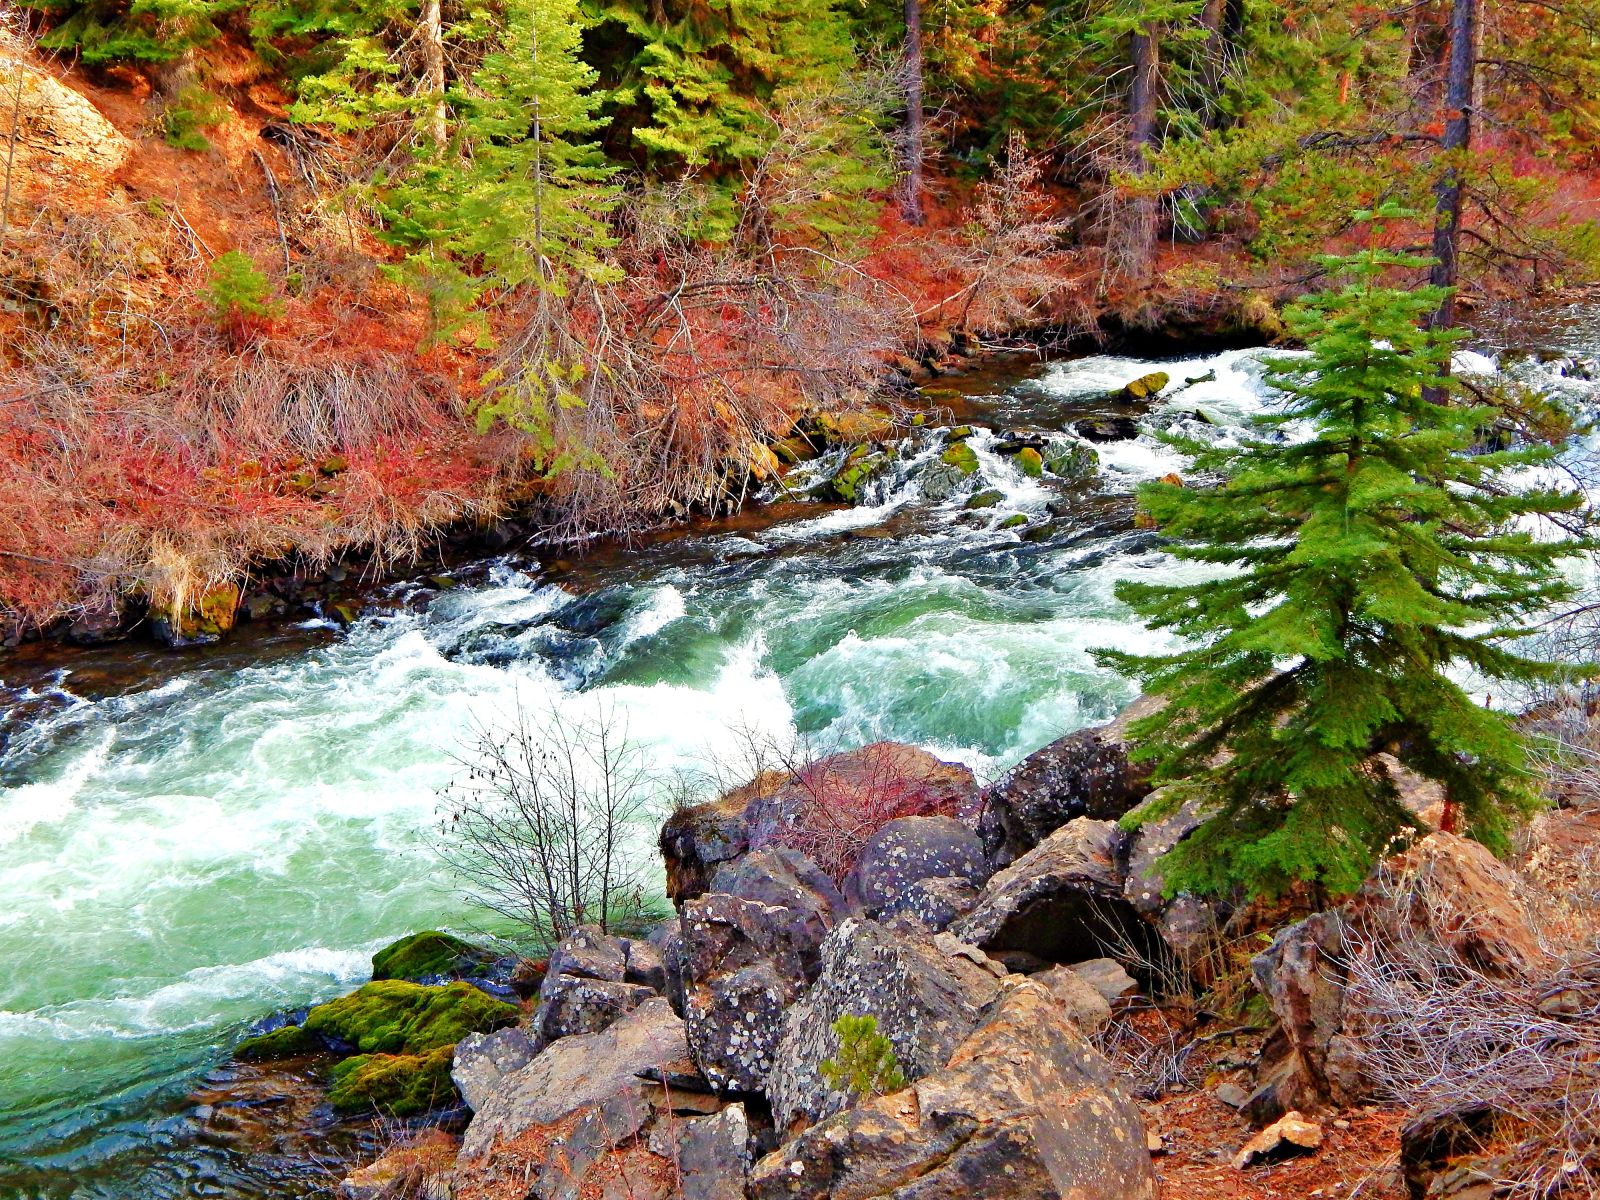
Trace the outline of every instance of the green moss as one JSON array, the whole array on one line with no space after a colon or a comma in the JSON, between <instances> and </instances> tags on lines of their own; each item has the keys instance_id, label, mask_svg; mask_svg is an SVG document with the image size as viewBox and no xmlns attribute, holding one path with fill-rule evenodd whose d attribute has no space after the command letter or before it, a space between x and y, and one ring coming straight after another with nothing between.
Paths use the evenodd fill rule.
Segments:
<instances>
[{"instance_id":1,"label":"green moss","mask_svg":"<svg viewBox=\"0 0 1600 1200\"><path fill-rule=\"evenodd\" d=\"M493 959L489 952L448 934L438 931L424 931L401 939L375 954L372 959L373 970L372 978L376 981L393 979L416 980L432 976L465 973Z\"/></svg>"},{"instance_id":2,"label":"green moss","mask_svg":"<svg viewBox=\"0 0 1600 1200\"><path fill-rule=\"evenodd\" d=\"M974 510L992 507L1000 502L1004 498L1003 493L998 490L990 489L975 494L968 500L965 506L967 510Z\"/></svg>"},{"instance_id":3,"label":"green moss","mask_svg":"<svg viewBox=\"0 0 1600 1200\"><path fill-rule=\"evenodd\" d=\"M979 467L979 463L976 454L970 447L963 443L958 443L947 448L941 456L941 462L957 468L965 475L971 475L976 473Z\"/></svg>"},{"instance_id":4,"label":"green moss","mask_svg":"<svg viewBox=\"0 0 1600 1200\"><path fill-rule=\"evenodd\" d=\"M495 1000L465 982L432 987L396 980L374 981L348 995L313 1008L304 1023L307 1031L328 1035L353 1044L362 1054L420 1054L453 1044L468 1033L492 1031L515 1023L519 1014L515 1006Z\"/></svg>"},{"instance_id":5,"label":"green moss","mask_svg":"<svg viewBox=\"0 0 1600 1200\"><path fill-rule=\"evenodd\" d=\"M1099 456L1095 450L1080 443L1072 443L1053 450L1046 464L1050 472L1072 483L1083 482L1093 477L1099 469Z\"/></svg>"},{"instance_id":6,"label":"green moss","mask_svg":"<svg viewBox=\"0 0 1600 1200\"><path fill-rule=\"evenodd\" d=\"M847 460L845 464L829 483L826 492L834 498L853 504L858 498L863 486L882 471L888 464L887 456L880 454L863 453L866 447L859 447Z\"/></svg>"},{"instance_id":7,"label":"green moss","mask_svg":"<svg viewBox=\"0 0 1600 1200\"><path fill-rule=\"evenodd\" d=\"M1038 478L1042 476L1044 465L1042 457L1038 451L1030 447L1025 447L1017 456L1017 463L1023 474L1032 478Z\"/></svg>"},{"instance_id":8,"label":"green moss","mask_svg":"<svg viewBox=\"0 0 1600 1200\"><path fill-rule=\"evenodd\" d=\"M1011 529L1024 526L1028 523L1028 517L1024 514L1018 513L1007 517L998 523L997 529Z\"/></svg>"},{"instance_id":9,"label":"green moss","mask_svg":"<svg viewBox=\"0 0 1600 1200\"><path fill-rule=\"evenodd\" d=\"M245 1039L235 1049L236 1058L246 1061L270 1061L301 1056L322 1050L322 1042L301 1026L286 1026L267 1033Z\"/></svg>"},{"instance_id":10,"label":"green moss","mask_svg":"<svg viewBox=\"0 0 1600 1200\"><path fill-rule=\"evenodd\" d=\"M328 1093L329 1100L336 1111L347 1113L371 1110L393 1117L413 1116L450 1103L456 1095L451 1075L454 1047L444 1046L422 1054L366 1054L347 1059L332 1068L333 1081Z\"/></svg>"},{"instance_id":11,"label":"green moss","mask_svg":"<svg viewBox=\"0 0 1600 1200\"><path fill-rule=\"evenodd\" d=\"M1113 397L1124 399L1143 400L1154 396L1164 389L1170 381L1169 373L1158 371L1142 376L1130 382L1117 392L1112 393Z\"/></svg>"}]
</instances>

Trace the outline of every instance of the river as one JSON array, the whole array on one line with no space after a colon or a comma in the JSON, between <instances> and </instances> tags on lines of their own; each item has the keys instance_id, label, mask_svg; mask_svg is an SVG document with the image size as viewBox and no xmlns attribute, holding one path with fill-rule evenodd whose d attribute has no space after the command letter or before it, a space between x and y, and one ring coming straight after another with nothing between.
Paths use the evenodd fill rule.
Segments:
<instances>
[{"instance_id":1,"label":"river","mask_svg":"<svg viewBox=\"0 0 1600 1200\"><path fill-rule=\"evenodd\" d=\"M663 772L738 756L739 729L784 736L798 729L828 747L892 737L968 763L985 780L1061 734L1111 716L1134 693L1089 658L1097 645L1149 649L1156 642L1113 598L1119 578L1173 579L1183 570L1132 524L1131 489L1182 465L1149 435L1099 446L1101 474L1090 492L1071 496L994 451L999 429L1058 429L1104 408L1107 391L1156 368L1175 380L1145 424L1199 411L1211 436L1230 437L1269 401L1259 351L1232 350L1177 361L1098 356L1044 364L1022 357L952 383L933 398L973 425L982 486L1003 493L994 508L965 512L965 493L937 503L922 495L917 472L940 452L940 435L925 436L857 508L788 503L564 563L511 555L383 590L375 611L344 633L322 624L253 630L223 647L179 655L120 648L0 664L7 718L0 737L0 1196L38 1198L265 1194L265 1184L197 1149L182 1099L256 1017L337 994L366 978L373 949L417 928L471 929L474 918L431 850L437 802L474 727L526 711L615 712ZM1564 377L1565 363L1527 364L1543 385L1600 394L1600 386ZM1595 346L1591 321L1580 312L1554 336L1572 350ZM999 528L1020 512L1030 528Z\"/></svg>"}]
</instances>

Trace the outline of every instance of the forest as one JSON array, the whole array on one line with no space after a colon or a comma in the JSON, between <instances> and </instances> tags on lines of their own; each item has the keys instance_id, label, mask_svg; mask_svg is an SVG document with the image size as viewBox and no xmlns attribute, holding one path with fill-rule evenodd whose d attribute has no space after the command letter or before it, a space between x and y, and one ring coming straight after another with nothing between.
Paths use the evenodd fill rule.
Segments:
<instances>
[{"instance_id":1,"label":"forest","mask_svg":"<svg viewBox=\"0 0 1600 1200\"><path fill-rule=\"evenodd\" d=\"M1363 212L1392 204L1410 213L1386 234L1393 247L1432 260L1392 272L1443 290L1429 326L1450 329L1470 306L1555 294L1590 277L1599 251L1592 223L1598 9L1573 3L1302 4L1260 0L1065 3L687 2L370 3L365 0L30 0L7 11L6 210L0 224L6 410L0 504L0 607L16 637L133 603L181 622L264 560L330 561L349 552L404 562L444 531L529 511L553 540L636 530L686 514L736 508L778 465L770 452L801 415L881 404L923 365L1004 338L1050 345L1138 330L1287 338L1275 308L1320 285L1323 254L1350 249ZM51 163L45 74L68 72L118 119L77 162Z\"/></svg>"}]
</instances>

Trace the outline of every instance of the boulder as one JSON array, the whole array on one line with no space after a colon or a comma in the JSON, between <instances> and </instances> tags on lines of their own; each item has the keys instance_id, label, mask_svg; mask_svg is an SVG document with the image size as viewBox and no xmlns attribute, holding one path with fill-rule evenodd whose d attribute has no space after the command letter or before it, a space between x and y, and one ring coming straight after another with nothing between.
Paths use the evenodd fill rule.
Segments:
<instances>
[{"instance_id":1,"label":"boulder","mask_svg":"<svg viewBox=\"0 0 1600 1200\"><path fill-rule=\"evenodd\" d=\"M969 879L958 877L936 877L918 880L908 886L878 912L879 917L885 921L906 920L914 922L928 932L935 933L945 930L974 908L980 891Z\"/></svg>"},{"instance_id":2,"label":"boulder","mask_svg":"<svg viewBox=\"0 0 1600 1200\"><path fill-rule=\"evenodd\" d=\"M847 908L845 899L833 882L806 856L786 847L778 846L754 851L735 862L721 866L713 878L711 891L786 910L790 915L785 919L806 927L796 931L794 937L818 944Z\"/></svg>"},{"instance_id":3,"label":"boulder","mask_svg":"<svg viewBox=\"0 0 1600 1200\"><path fill-rule=\"evenodd\" d=\"M1114 959L1102 957L1069 964L1068 968L1091 986L1110 1004L1137 991L1137 981Z\"/></svg>"},{"instance_id":4,"label":"boulder","mask_svg":"<svg viewBox=\"0 0 1600 1200\"><path fill-rule=\"evenodd\" d=\"M662 998L651 998L601 1032L564 1038L543 1050L522 1067L506 1074L477 1110L464 1135L460 1159L467 1163L484 1158L499 1142L512 1140L537 1127L550 1126L585 1110L601 1114L613 1132L638 1129L649 1112L653 1091L660 1088L638 1077L645 1070L689 1070L685 1026Z\"/></svg>"},{"instance_id":5,"label":"boulder","mask_svg":"<svg viewBox=\"0 0 1600 1200\"><path fill-rule=\"evenodd\" d=\"M1131 440L1139 436L1139 427L1135 418L1124 416L1103 416L1083 419L1074 422L1072 428L1077 435L1091 442L1102 443Z\"/></svg>"},{"instance_id":6,"label":"boulder","mask_svg":"<svg viewBox=\"0 0 1600 1200\"><path fill-rule=\"evenodd\" d=\"M541 992L554 985L555 980L564 976L621 983L626 977L629 945L625 940L605 933L595 926L580 926L560 942L551 954Z\"/></svg>"},{"instance_id":7,"label":"boulder","mask_svg":"<svg viewBox=\"0 0 1600 1200\"><path fill-rule=\"evenodd\" d=\"M1196 808L1190 803L1166 818L1142 825L1134 835L1130 846L1124 892L1130 904L1142 915L1152 920L1169 948L1186 969L1208 983L1207 973L1215 967L1207 953L1214 947L1223 911L1218 904L1184 893L1167 898L1160 860L1202 823Z\"/></svg>"},{"instance_id":8,"label":"boulder","mask_svg":"<svg viewBox=\"0 0 1600 1200\"><path fill-rule=\"evenodd\" d=\"M640 939L629 939L627 943L627 956L624 982L645 987L665 995L670 989L670 973L663 950L651 941ZM670 929L661 935L669 946L677 935L677 923L673 921Z\"/></svg>"},{"instance_id":9,"label":"boulder","mask_svg":"<svg viewBox=\"0 0 1600 1200\"><path fill-rule=\"evenodd\" d=\"M1268 1121L1288 1110L1330 1102L1346 1106L1368 1099L1372 1087L1363 1065L1367 1056L1361 1039L1369 1017L1346 986L1351 956L1381 954L1386 946L1437 945L1439 954L1454 955L1479 970L1511 978L1521 978L1544 960L1538 939L1513 890L1509 871L1481 844L1436 831L1390 862L1381 864L1360 891L1339 909L1316 914L1280 932L1270 947L1251 962L1254 981L1278 1018L1278 1028L1263 1051L1255 1092L1245 1110L1253 1120Z\"/></svg>"},{"instance_id":10,"label":"boulder","mask_svg":"<svg viewBox=\"0 0 1600 1200\"><path fill-rule=\"evenodd\" d=\"M744 820L745 809L761 788L775 786L787 776L770 772L753 783L710 803L681 808L666 818L659 835L659 846L666 869L666 894L677 906L709 890L712 875L720 864L737 858L749 849L748 833Z\"/></svg>"},{"instance_id":11,"label":"boulder","mask_svg":"<svg viewBox=\"0 0 1600 1200\"><path fill-rule=\"evenodd\" d=\"M497 1088L505 1076L527 1065L537 1052L537 1045L524 1029L511 1027L485 1034L468 1034L457 1043L454 1053L451 1072L452 1079L468 1107L477 1110Z\"/></svg>"},{"instance_id":12,"label":"boulder","mask_svg":"<svg viewBox=\"0 0 1600 1200\"><path fill-rule=\"evenodd\" d=\"M697 1066L718 1090L757 1091L764 1082L781 1034L784 1013L819 970L819 947L834 921L816 909L795 909L721 893L711 893L688 902L683 908L680 958L683 982L683 1010Z\"/></svg>"},{"instance_id":13,"label":"boulder","mask_svg":"<svg viewBox=\"0 0 1600 1200\"><path fill-rule=\"evenodd\" d=\"M532 1019L531 1027L538 1044L543 1047L561 1038L599 1032L658 993L649 987L629 983L554 974L547 976L541 988L539 1004Z\"/></svg>"},{"instance_id":14,"label":"boulder","mask_svg":"<svg viewBox=\"0 0 1600 1200\"><path fill-rule=\"evenodd\" d=\"M1400 1168L1411 1200L1424 1200L1426 1196L1454 1195L1466 1190L1460 1187L1446 1188L1445 1182L1467 1183L1475 1173L1473 1164L1491 1165L1483 1161L1498 1138L1504 1143L1504 1116L1487 1104L1464 1103L1460 1108L1414 1115L1400 1129ZM1479 1176L1487 1184L1499 1173L1491 1170ZM1495 1192L1486 1187L1482 1194L1485 1200Z\"/></svg>"},{"instance_id":15,"label":"boulder","mask_svg":"<svg viewBox=\"0 0 1600 1200\"><path fill-rule=\"evenodd\" d=\"M1112 399L1123 401L1143 401L1151 399L1167 387L1170 381L1169 373L1162 371L1154 371L1133 380L1110 394Z\"/></svg>"},{"instance_id":16,"label":"boulder","mask_svg":"<svg viewBox=\"0 0 1600 1200\"><path fill-rule=\"evenodd\" d=\"M1052 963L1070 963L1105 954L1109 950L1148 961L1162 953L1154 933L1123 897L1124 880L1119 861L1126 835L1109 822L1082 817L1069 822L988 881L974 910L951 927L953 935L996 955L1017 950Z\"/></svg>"},{"instance_id":17,"label":"boulder","mask_svg":"<svg viewBox=\"0 0 1600 1200\"><path fill-rule=\"evenodd\" d=\"M1148 793L1148 769L1130 762L1127 730L1130 723L1157 710L1160 701L1145 698L1134 703L1109 724L1076 731L1027 757L984 793L984 848L998 861L1007 862L1033 848L1068 821L1083 816L1104 820L1119 820Z\"/></svg>"},{"instance_id":18,"label":"boulder","mask_svg":"<svg viewBox=\"0 0 1600 1200\"><path fill-rule=\"evenodd\" d=\"M1004 969L946 935L935 936L891 930L875 922L849 918L832 931L822 946L822 968L814 986L788 1011L766 1087L779 1131L825 1117L845 1107L850 1097L834 1089L821 1077L820 1063L837 1056L839 1047L834 1025L843 1016L874 1016L878 1032L891 1042L904 1077L914 1081L942 1067L956 1047L974 1031L999 992Z\"/></svg>"},{"instance_id":19,"label":"boulder","mask_svg":"<svg viewBox=\"0 0 1600 1200\"><path fill-rule=\"evenodd\" d=\"M1277 1121L1263 1129L1247 1142L1234 1157L1231 1164L1237 1169L1242 1170L1258 1162L1273 1161L1311 1152L1320 1147L1323 1139L1323 1128L1318 1122L1306 1120L1299 1111L1290 1111Z\"/></svg>"},{"instance_id":20,"label":"boulder","mask_svg":"<svg viewBox=\"0 0 1600 1200\"><path fill-rule=\"evenodd\" d=\"M913 885L929 878L953 878L965 880L969 885L982 886L992 872L979 839L967 825L950 817L904 817L888 822L868 838L843 885L844 897L854 909L872 917L890 906Z\"/></svg>"},{"instance_id":21,"label":"boulder","mask_svg":"<svg viewBox=\"0 0 1600 1200\"><path fill-rule=\"evenodd\" d=\"M1045 453L1045 466L1047 470L1070 486L1079 486L1091 481L1097 476L1099 468L1099 455L1095 450L1081 442L1075 440L1051 445Z\"/></svg>"},{"instance_id":22,"label":"boulder","mask_svg":"<svg viewBox=\"0 0 1600 1200\"><path fill-rule=\"evenodd\" d=\"M1070 967L1058 966L1035 975L1034 979L1049 989L1064 1009L1069 1019L1086 1034L1095 1034L1109 1025L1112 1015L1111 1004L1094 985Z\"/></svg>"},{"instance_id":23,"label":"boulder","mask_svg":"<svg viewBox=\"0 0 1600 1200\"><path fill-rule=\"evenodd\" d=\"M373 980L399 979L414 981L429 981L466 976L496 960L493 953L441 931L423 931L398 940L372 956Z\"/></svg>"},{"instance_id":24,"label":"boulder","mask_svg":"<svg viewBox=\"0 0 1600 1200\"><path fill-rule=\"evenodd\" d=\"M689 1118L668 1124L658 1124L651 1136L651 1150L675 1165L679 1189L678 1200L743 1200L750 1161L750 1128L743 1104L732 1104L713 1115Z\"/></svg>"},{"instance_id":25,"label":"boulder","mask_svg":"<svg viewBox=\"0 0 1600 1200\"><path fill-rule=\"evenodd\" d=\"M104 177L118 170L130 157L134 144L120 133L89 99L44 71L18 60L13 53L0 47L0 74L20 85L15 98L7 86L7 117L13 100L17 106L17 135L12 166L14 199L60 183Z\"/></svg>"},{"instance_id":26,"label":"boulder","mask_svg":"<svg viewBox=\"0 0 1600 1200\"><path fill-rule=\"evenodd\" d=\"M754 1165L747 1193L755 1200L865 1200L869 1197L983 1197L987 1200L1154 1200L1156 1187L1139 1110L1116 1085L1111 1069L1069 1021L1048 989L1030 980L1009 981L991 1017L956 1049L947 1066L899 1092L867 1101L824 1120Z\"/></svg>"}]
</instances>

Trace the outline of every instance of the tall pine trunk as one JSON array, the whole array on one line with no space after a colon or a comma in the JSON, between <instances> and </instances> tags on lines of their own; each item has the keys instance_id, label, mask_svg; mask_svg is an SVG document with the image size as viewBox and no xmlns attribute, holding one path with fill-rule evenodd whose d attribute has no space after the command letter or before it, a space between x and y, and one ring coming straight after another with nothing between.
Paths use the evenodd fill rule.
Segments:
<instances>
[{"instance_id":1,"label":"tall pine trunk","mask_svg":"<svg viewBox=\"0 0 1600 1200\"><path fill-rule=\"evenodd\" d=\"M923 52L920 0L904 0L905 31L904 63L906 94L905 154L907 167L902 208L903 217L910 225L921 226L925 219L923 200L924 186L923 170L924 146Z\"/></svg>"},{"instance_id":2,"label":"tall pine trunk","mask_svg":"<svg viewBox=\"0 0 1600 1200\"><path fill-rule=\"evenodd\" d=\"M446 63L442 32L442 11L441 0L424 0L420 33L420 39L424 63L423 82L429 98L425 119L425 128L436 149L442 149L447 139L445 90L446 84Z\"/></svg>"},{"instance_id":3,"label":"tall pine trunk","mask_svg":"<svg viewBox=\"0 0 1600 1200\"><path fill-rule=\"evenodd\" d=\"M1156 142L1160 61L1158 31L1154 27L1149 31L1130 34L1130 63L1132 74L1128 102L1127 173L1136 176L1145 174L1149 167L1149 156ZM1142 283L1147 280L1153 267L1158 206L1156 197L1140 194L1133 196L1122 217L1114 220L1109 246L1114 247L1114 272L1129 282Z\"/></svg>"},{"instance_id":4,"label":"tall pine trunk","mask_svg":"<svg viewBox=\"0 0 1600 1200\"><path fill-rule=\"evenodd\" d=\"M1436 261L1430 271L1430 284L1453 290L1458 282L1460 241L1464 183L1462 159L1471 143L1476 72L1477 32L1479 0L1454 0L1450 14L1448 55L1445 78L1445 122L1440 148L1445 167L1435 187L1435 221L1431 251ZM1456 323L1454 294L1445 296L1429 323L1435 328L1450 328Z\"/></svg>"}]
</instances>

